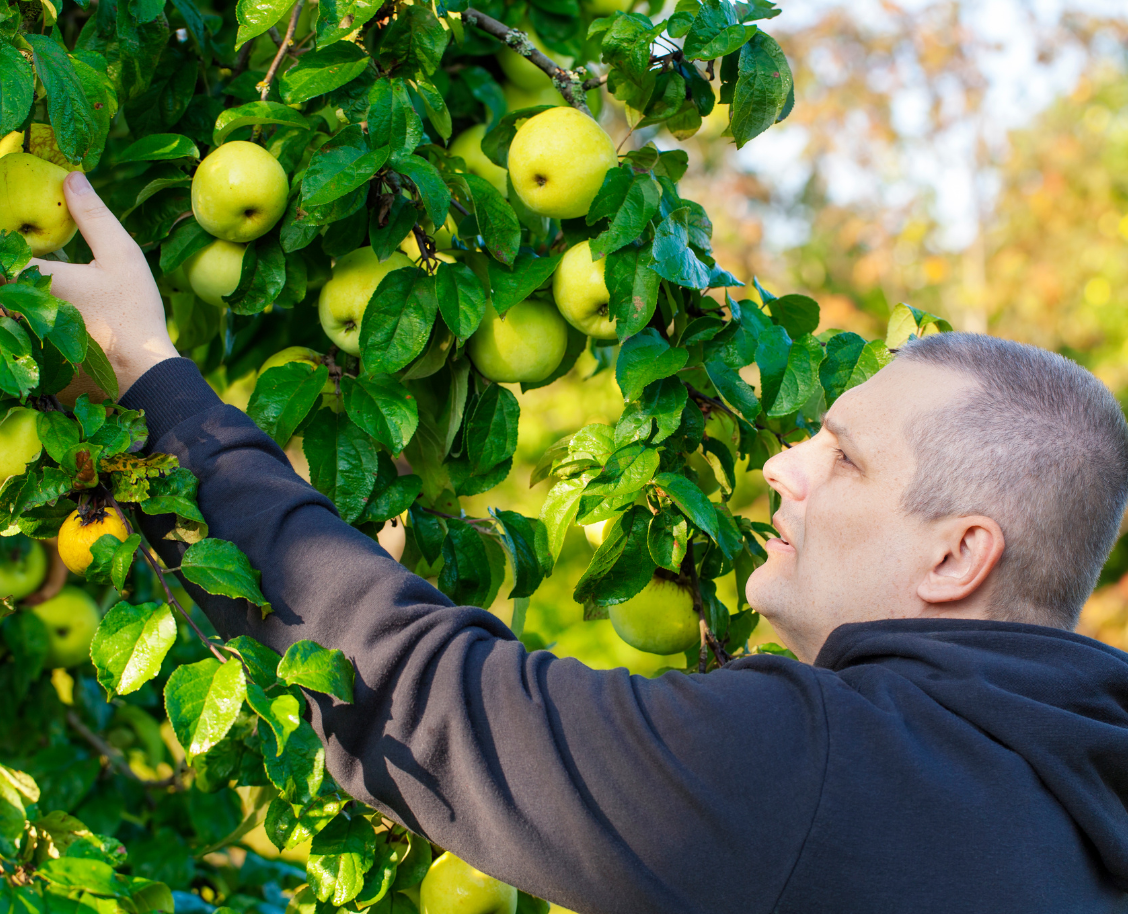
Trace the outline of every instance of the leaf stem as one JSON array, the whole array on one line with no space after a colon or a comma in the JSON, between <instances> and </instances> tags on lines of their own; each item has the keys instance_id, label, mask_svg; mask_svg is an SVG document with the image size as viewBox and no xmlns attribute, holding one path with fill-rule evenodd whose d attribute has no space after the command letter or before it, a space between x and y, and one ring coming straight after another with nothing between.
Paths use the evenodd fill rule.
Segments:
<instances>
[{"instance_id":1,"label":"leaf stem","mask_svg":"<svg viewBox=\"0 0 1128 914\"><path fill-rule=\"evenodd\" d=\"M561 67L533 45L526 33L510 26L471 7L463 11L461 18L464 24L475 27L498 39L545 72L570 106L591 115L583 93L583 83L575 71Z\"/></svg>"}]
</instances>

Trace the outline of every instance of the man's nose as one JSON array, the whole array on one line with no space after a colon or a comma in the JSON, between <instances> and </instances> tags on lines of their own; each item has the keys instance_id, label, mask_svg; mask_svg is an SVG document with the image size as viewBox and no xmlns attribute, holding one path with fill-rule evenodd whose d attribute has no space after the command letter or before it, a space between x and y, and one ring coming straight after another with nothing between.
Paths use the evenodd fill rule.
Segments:
<instances>
[{"instance_id":1,"label":"man's nose","mask_svg":"<svg viewBox=\"0 0 1128 914\"><path fill-rule=\"evenodd\" d=\"M786 448L766 461L763 467L764 478L768 485L783 497L794 500L801 500L806 496L808 487L808 476L804 470L802 458L799 452L802 445L795 445Z\"/></svg>"}]
</instances>

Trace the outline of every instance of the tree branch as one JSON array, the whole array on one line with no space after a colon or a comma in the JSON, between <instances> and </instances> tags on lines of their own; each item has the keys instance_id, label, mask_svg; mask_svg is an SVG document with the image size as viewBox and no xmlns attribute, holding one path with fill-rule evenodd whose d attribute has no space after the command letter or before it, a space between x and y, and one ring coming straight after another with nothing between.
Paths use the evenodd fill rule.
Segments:
<instances>
[{"instance_id":1,"label":"tree branch","mask_svg":"<svg viewBox=\"0 0 1128 914\"><path fill-rule=\"evenodd\" d=\"M583 94L584 84L575 71L561 67L532 44L527 34L473 8L468 8L462 14L462 23L477 28L506 44L547 74L555 87L563 96L569 105L587 114L591 114Z\"/></svg>"},{"instance_id":2,"label":"tree branch","mask_svg":"<svg viewBox=\"0 0 1128 914\"><path fill-rule=\"evenodd\" d=\"M68 725L115 768L124 775L149 789L156 789L179 785L178 774L156 781L148 781L140 777L132 769L121 751L107 743L99 736L87 727L73 710L68 710L65 717Z\"/></svg>"},{"instance_id":3,"label":"tree branch","mask_svg":"<svg viewBox=\"0 0 1128 914\"><path fill-rule=\"evenodd\" d=\"M260 100L266 101L270 88L282 60L291 45L297 22L303 8L305 0L298 0L294 7L284 36L278 46L278 50L261 84Z\"/></svg>"}]
</instances>

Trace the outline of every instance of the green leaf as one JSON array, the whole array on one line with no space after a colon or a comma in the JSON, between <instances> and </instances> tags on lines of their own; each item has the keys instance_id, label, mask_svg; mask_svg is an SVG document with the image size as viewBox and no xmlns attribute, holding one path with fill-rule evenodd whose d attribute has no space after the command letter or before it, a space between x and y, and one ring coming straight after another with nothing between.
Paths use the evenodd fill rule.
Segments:
<instances>
[{"instance_id":1,"label":"green leaf","mask_svg":"<svg viewBox=\"0 0 1128 914\"><path fill-rule=\"evenodd\" d=\"M318 797L297 810L289 803L276 797L270 804L264 824L266 834L279 850L291 849L309 840L321 831L342 810L346 801L335 795Z\"/></svg>"},{"instance_id":2,"label":"green leaf","mask_svg":"<svg viewBox=\"0 0 1128 914\"><path fill-rule=\"evenodd\" d=\"M301 720L301 707L297 698L287 692L269 697L261 686L252 681L247 683L247 701L252 710L272 729L278 754L284 752L290 735L299 728Z\"/></svg>"},{"instance_id":3,"label":"green leaf","mask_svg":"<svg viewBox=\"0 0 1128 914\"><path fill-rule=\"evenodd\" d=\"M220 146L231 133L243 127L257 125L278 125L282 127L309 129L309 123L301 113L283 104L271 101L254 101L222 111L216 120L212 140L212 146Z\"/></svg>"},{"instance_id":4,"label":"green leaf","mask_svg":"<svg viewBox=\"0 0 1128 914\"><path fill-rule=\"evenodd\" d=\"M179 224L165 240L162 244L159 265L163 274L168 275L174 272L192 256L211 244L215 239L203 229L193 217L189 217Z\"/></svg>"},{"instance_id":5,"label":"green leaf","mask_svg":"<svg viewBox=\"0 0 1128 914\"><path fill-rule=\"evenodd\" d=\"M80 311L70 303L60 301L54 324L47 337L66 360L74 364L80 364L85 360L88 350L88 333Z\"/></svg>"},{"instance_id":6,"label":"green leaf","mask_svg":"<svg viewBox=\"0 0 1128 914\"><path fill-rule=\"evenodd\" d=\"M369 65L370 59L366 52L355 44L344 42L315 50L303 55L296 64L284 73L279 82L280 95L286 104L300 103L343 86L361 74Z\"/></svg>"},{"instance_id":7,"label":"green leaf","mask_svg":"<svg viewBox=\"0 0 1128 914\"><path fill-rule=\"evenodd\" d=\"M326 649L312 641L303 640L290 645L277 668L277 675L289 685L297 685L307 689L330 694L347 703L352 702L355 672L352 664L340 650Z\"/></svg>"},{"instance_id":8,"label":"green leaf","mask_svg":"<svg viewBox=\"0 0 1128 914\"><path fill-rule=\"evenodd\" d=\"M683 49L686 57L693 59L711 60L739 50L749 37L756 32L756 27L743 25L733 5L727 0L704 0L685 37Z\"/></svg>"},{"instance_id":9,"label":"green leaf","mask_svg":"<svg viewBox=\"0 0 1128 914\"><path fill-rule=\"evenodd\" d=\"M429 161L414 155L405 155L395 160L394 167L397 172L408 179L418 192L428 216L436 226L442 226L449 211L451 198L449 190L439 173Z\"/></svg>"},{"instance_id":10,"label":"green leaf","mask_svg":"<svg viewBox=\"0 0 1128 914\"><path fill-rule=\"evenodd\" d=\"M656 230L652 251L653 262L649 265L659 276L684 287L702 290L710 286L710 270L690 247L690 226L692 211L687 205L673 211L661 222Z\"/></svg>"},{"instance_id":11,"label":"green leaf","mask_svg":"<svg viewBox=\"0 0 1128 914\"><path fill-rule=\"evenodd\" d=\"M589 473L559 481L549 490L541 510L540 519L547 531L547 541L550 566L558 560L569 528L574 524L582 494L587 483L593 477Z\"/></svg>"},{"instance_id":12,"label":"green leaf","mask_svg":"<svg viewBox=\"0 0 1128 914\"><path fill-rule=\"evenodd\" d=\"M105 354L93 336L88 336L87 356L82 365L83 370L95 383L100 390L105 393L108 398L116 401L119 396L119 389L116 375Z\"/></svg>"},{"instance_id":13,"label":"green leaf","mask_svg":"<svg viewBox=\"0 0 1128 914\"><path fill-rule=\"evenodd\" d=\"M516 512L491 508L490 513L502 526L503 532L502 543L509 557L513 570L513 587L508 596L509 600L530 597L540 585L547 569L551 568L551 559L547 553L547 532L541 520L526 517Z\"/></svg>"},{"instance_id":14,"label":"green leaf","mask_svg":"<svg viewBox=\"0 0 1128 914\"><path fill-rule=\"evenodd\" d=\"M826 344L826 359L820 366L819 372L820 382L824 388L826 403L828 407L846 390L851 386L851 380L866 345L866 340L854 332L845 332L835 335Z\"/></svg>"},{"instance_id":15,"label":"green leaf","mask_svg":"<svg viewBox=\"0 0 1128 914\"><path fill-rule=\"evenodd\" d=\"M654 477L654 484L662 489L689 520L700 530L715 540L718 535L718 524L714 506L702 492L698 486L685 477L674 473L661 473Z\"/></svg>"},{"instance_id":16,"label":"green leaf","mask_svg":"<svg viewBox=\"0 0 1128 914\"><path fill-rule=\"evenodd\" d=\"M62 461L66 452L79 443L81 439L81 426L61 412L52 411L50 412L40 412L36 418L37 433L44 449L57 463Z\"/></svg>"},{"instance_id":17,"label":"green leaf","mask_svg":"<svg viewBox=\"0 0 1128 914\"><path fill-rule=\"evenodd\" d=\"M760 371L762 403L769 406L777 399L788 363L789 355L792 343L785 329L779 326L773 326L762 331L759 336L755 359Z\"/></svg>"},{"instance_id":18,"label":"green leaf","mask_svg":"<svg viewBox=\"0 0 1128 914\"><path fill-rule=\"evenodd\" d=\"M30 330L41 340L45 339L54 325L57 316L59 301L47 291L22 282L0 285L0 304L9 311L16 312L24 316Z\"/></svg>"},{"instance_id":19,"label":"green leaf","mask_svg":"<svg viewBox=\"0 0 1128 914\"><path fill-rule=\"evenodd\" d=\"M373 447L370 438L344 413L338 414L323 408L316 413L313 420L306 426L303 438L303 450L310 466L310 478L313 485L334 502L342 519L350 524L362 515L378 466L377 452Z\"/></svg>"},{"instance_id":20,"label":"green leaf","mask_svg":"<svg viewBox=\"0 0 1128 914\"><path fill-rule=\"evenodd\" d=\"M307 865L307 876L320 901L339 906L346 904L358 895L364 882L364 875L372 867L375 857L374 839L375 835L372 825L367 819L358 814L350 818L344 813L340 813L313 838Z\"/></svg>"},{"instance_id":21,"label":"green leaf","mask_svg":"<svg viewBox=\"0 0 1128 914\"><path fill-rule=\"evenodd\" d=\"M125 880L116 874L110 865L102 861L63 856L55 859L49 859L37 869L37 875L42 877L54 887L64 890L79 890L95 895L123 898L129 898Z\"/></svg>"},{"instance_id":22,"label":"green leaf","mask_svg":"<svg viewBox=\"0 0 1128 914\"><path fill-rule=\"evenodd\" d=\"M467 340L478 327L485 312L486 302L486 293L480 281L471 269L463 263L452 263L441 262L438 267L435 278L438 307L444 321L453 334L461 341Z\"/></svg>"},{"instance_id":23,"label":"green leaf","mask_svg":"<svg viewBox=\"0 0 1128 914\"><path fill-rule=\"evenodd\" d=\"M27 33L22 36L32 46L36 73L46 89L49 115L59 149L68 160L76 163L85 156L99 130L92 108L70 58L62 45L46 35Z\"/></svg>"},{"instance_id":24,"label":"green leaf","mask_svg":"<svg viewBox=\"0 0 1128 914\"><path fill-rule=\"evenodd\" d=\"M16 231L8 231L0 230L0 272L9 280L17 277L28 264L32 256L30 248L24 236ZM0 93L4 88L0 87Z\"/></svg>"},{"instance_id":25,"label":"green leaf","mask_svg":"<svg viewBox=\"0 0 1128 914\"><path fill-rule=\"evenodd\" d=\"M122 601L114 605L102 620L91 644L91 657L96 668L98 681L106 691L108 699L134 692L158 674L163 660L176 639L177 627L169 603L149 602L135 605Z\"/></svg>"},{"instance_id":26,"label":"green leaf","mask_svg":"<svg viewBox=\"0 0 1128 914\"><path fill-rule=\"evenodd\" d=\"M269 779L279 790L283 798L292 803L304 805L312 801L320 789L325 773L325 754L324 745L308 722L303 719L287 741L287 747L285 753L279 753L273 730L268 727L260 730L264 766Z\"/></svg>"},{"instance_id":27,"label":"green leaf","mask_svg":"<svg viewBox=\"0 0 1128 914\"><path fill-rule=\"evenodd\" d=\"M258 313L276 301L285 286L286 278L286 258L279 241L271 236L265 236L247 246L243 254L241 278L237 288L231 295L224 296L224 300L235 314L248 315Z\"/></svg>"},{"instance_id":28,"label":"green leaf","mask_svg":"<svg viewBox=\"0 0 1128 914\"><path fill-rule=\"evenodd\" d=\"M412 103L406 80L401 77L376 79L369 93L369 145L374 148L390 144L393 164L409 159L422 138L424 133L423 125Z\"/></svg>"},{"instance_id":29,"label":"green leaf","mask_svg":"<svg viewBox=\"0 0 1128 914\"><path fill-rule=\"evenodd\" d=\"M813 334L819 323L820 308L817 302L807 296L796 294L790 294L775 299L768 303L773 322L784 327L791 339L796 340L807 334Z\"/></svg>"},{"instance_id":30,"label":"green leaf","mask_svg":"<svg viewBox=\"0 0 1128 914\"><path fill-rule=\"evenodd\" d=\"M416 88L427 112L428 118L437 133L444 141L449 140L452 132L452 124L451 115L442 94L436 86L425 80L421 79L416 82Z\"/></svg>"},{"instance_id":31,"label":"green leaf","mask_svg":"<svg viewBox=\"0 0 1128 914\"><path fill-rule=\"evenodd\" d=\"M682 413L688 397L685 385L676 377L668 377L652 383L646 387L640 399L628 404L616 426L614 439L620 444L636 440L649 439L651 444L657 444L672 435L680 426Z\"/></svg>"},{"instance_id":32,"label":"green leaf","mask_svg":"<svg viewBox=\"0 0 1128 914\"><path fill-rule=\"evenodd\" d=\"M177 134L155 134L138 139L114 158L117 164L132 162L168 160L188 157L199 159L200 153L195 143L187 137Z\"/></svg>"},{"instance_id":33,"label":"green leaf","mask_svg":"<svg viewBox=\"0 0 1128 914\"><path fill-rule=\"evenodd\" d=\"M740 51L738 66L738 77L730 110L730 127L735 144L739 148L780 120L793 87L793 76L783 51L775 40L765 33L758 30Z\"/></svg>"},{"instance_id":34,"label":"green leaf","mask_svg":"<svg viewBox=\"0 0 1128 914\"><path fill-rule=\"evenodd\" d=\"M601 471L588 485L584 492L586 502L587 496L597 495L603 498L618 498L639 492L650 482L659 468L660 456L657 450L635 444L631 444L617 450L608 458ZM579 517L580 522L584 523L584 517Z\"/></svg>"},{"instance_id":35,"label":"green leaf","mask_svg":"<svg viewBox=\"0 0 1128 914\"><path fill-rule=\"evenodd\" d=\"M419 422L418 405L412 394L392 375L379 374L373 377L342 378L342 387L349 416L362 430L377 440L395 454L399 454L414 435Z\"/></svg>"},{"instance_id":36,"label":"green leaf","mask_svg":"<svg viewBox=\"0 0 1128 914\"><path fill-rule=\"evenodd\" d=\"M479 531L465 521L450 518L447 522L447 534L443 541L441 553L444 563L439 575L438 588L459 605L484 606L490 590L491 580L488 557Z\"/></svg>"},{"instance_id":37,"label":"green leaf","mask_svg":"<svg viewBox=\"0 0 1128 914\"><path fill-rule=\"evenodd\" d=\"M361 355L365 372L370 376L392 373L403 368L422 352L428 340L438 309L435 279L422 269L405 267L393 271L384 277L370 300L363 316L360 333Z\"/></svg>"},{"instance_id":38,"label":"green leaf","mask_svg":"<svg viewBox=\"0 0 1128 914\"><path fill-rule=\"evenodd\" d=\"M223 663L210 657L196 663L179 666L174 670L165 687L165 708L179 743L190 757L204 754L223 738L234 723L246 694L246 683L243 666L233 660Z\"/></svg>"},{"instance_id":39,"label":"green leaf","mask_svg":"<svg viewBox=\"0 0 1128 914\"><path fill-rule=\"evenodd\" d=\"M469 419L466 434L466 446L472 473L479 475L485 473L514 454L517 446L520 407L514 394L499 384L490 384L479 398Z\"/></svg>"},{"instance_id":40,"label":"green leaf","mask_svg":"<svg viewBox=\"0 0 1128 914\"><path fill-rule=\"evenodd\" d=\"M235 11L238 29L234 47L238 49L246 42L264 33L281 20L292 5L291 0L238 0Z\"/></svg>"},{"instance_id":41,"label":"green leaf","mask_svg":"<svg viewBox=\"0 0 1128 914\"><path fill-rule=\"evenodd\" d=\"M664 512L653 517L649 524L647 540L649 552L656 565L672 572L679 572L688 548L688 524L685 518L669 512Z\"/></svg>"},{"instance_id":42,"label":"green leaf","mask_svg":"<svg viewBox=\"0 0 1128 914\"><path fill-rule=\"evenodd\" d=\"M259 588L260 573L252 568L248 559L234 544L220 539L207 538L190 546L183 555L181 562L181 573L190 581L211 594L246 599L262 608L263 617L272 609Z\"/></svg>"},{"instance_id":43,"label":"green leaf","mask_svg":"<svg viewBox=\"0 0 1128 914\"><path fill-rule=\"evenodd\" d=\"M6 42L0 45L0 135L5 135L21 128L31 107L34 96L34 74L32 68L16 48Z\"/></svg>"},{"instance_id":44,"label":"green leaf","mask_svg":"<svg viewBox=\"0 0 1128 914\"><path fill-rule=\"evenodd\" d=\"M318 13L316 19L316 47L325 47L348 36L352 31L361 27L371 19L382 7L382 0L323 0L318 5Z\"/></svg>"},{"instance_id":45,"label":"green leaf","mask_svg":"<svg viewBox=\"0 0 1128 914\"><path fill-rule=\"evenodd\" d=\"M189 470L177 467L168 471L163 475L149 480L149 498L138 503L143 513L151 515L173 514L200 525L206 530L205 520L196 503L198 480Z\"/></svg>"},{"instance_id":46,"label":"green leaf","mask_svg":"<svg viewBox=\"0 0 1128 914\"><path fill-rule=\"evenodd\" d=\"M642 174L633 174L622 203L615 209L608 227L591 241L591 256L595 258L618 250L638 238L658 210L661 197L661 188L653 176L649 172ZM593 222L589 212L588 223Z\"/></svg>"},{"instance_id":47,"label":"green leaf","mask_svg":"<svg viewBox=\"0 0 1128 914\"><path fill-rule=\"evenodd\" d=\"M244 663L249 678L264 689L274 685L278 682L276 671L281 658L276 652L247 636L239 635L227 642L225 646L227 650L236 652Z\"/></svg>"},{"instance_id":48,"label":"green leaf","mask_svg":"<svg viewBox=\"0 0 1128 914\"><path fill-rule=\"evenodd\" d=\"M487 270L491 288L491 300L494 308L500 316L511 307L527 298L551 278L563 255L559 254L540 258L525 248L517 254L511 265L506 265L495 259L487 261Z\"/></svg>"},{"instance_id":49,"label":"green leaf","mask_svg":"<svg viewBox=\"0 0 1128 914\"><path fill-rule=\"evenodd\" d=\"M369 241L378 259L385 260L397 249L399 245L411 232L420 214L414 205L405 197L401 195L393 198L390 209L386 214L382 214L379 207L375 207L370 210L369 227ZM385 216L385 221L381 225L381 215Z\"/></svg>"},{"instance_id":50,"label":"green leaf","mask_svg":"<svg viewBox=\"0 0 1128 914\"><path fill-rule=\"evenodd\" d=\"M325 365L313 366L304 362L292 361L268 369L259 376L246 410L251 419L281 447L285 446L297 428L319 400L328 379L328 369Z\"/></svg>"},{"instance_id":51,"label":"green leaf","mask_svg":"<svg viewBox=\"0 0 1128 914\"><path fill-rule=\"evenodd\" d=\"M614 522L575 588L574 599L580 603L607 606L623 602L639 593L652 578L655 568L648 546L648 531L651 515L648 509L636 504Z\"/></svg>"},{"instance_id":52,"label":"green leaf","mask_svg":"<svg viewBox=\"0 0 1128 914\"><path fill-rule=\"evenodd\" d=\"M514 209L489 181L472 174L462 176L470 189L479 230L488 251L496 259L508 265L514 262L520 243L521 226Z\"/></svg>"},{"instance_id":53,"label":"green leaf","mask_svg":"<svg viewBox=\"0 0 1128 914\"><path fill-rule=\"evenodd\" d=\"M306 169L302 185L302 199L304 205L319 205L329 203L365 185L388 159L390 148L385 146L370 150L360 125L350 125L341 130L315 152Z\"/></svg>"},{"instance_id":54,"label":"green leaf","mask_svg":"<svg viewBox=\"0 0 1128 914\"><path fill-rule=\"evenodd\" d=\"M626 401L635 400L641 396L645 388L654 381L673 376L686 364L689 354L685 349L671 347L653 328L647 328L628 339L622 344L616 365L616 379Z\"/></svg>"},{"instance_id":55,"label":"green leaf","mask_svg":"<svg viewBox=\"0 0 1128 914\"><path fill-rule=\"evenodd\" d=\"M760 412L760 405L753 388L742 379L739 374L721 360L715 359L707 362L704 367L710 379L723 398L749 422L753 422Z\"/></svg>"},{"instance_id":56,"label":"green leaf","mask_svg":"<svg viewBox=\"0 0 1128 914\"><path fill-rule=\"evenodd\" d=\"M768 411L770 417L785 416L800 409L810 398L819 384L819 367L825 355L821 345L813 336L808 335L792 343L788 356L787 366L780 384L779 392Z\"/></svg>"}]
</instances>

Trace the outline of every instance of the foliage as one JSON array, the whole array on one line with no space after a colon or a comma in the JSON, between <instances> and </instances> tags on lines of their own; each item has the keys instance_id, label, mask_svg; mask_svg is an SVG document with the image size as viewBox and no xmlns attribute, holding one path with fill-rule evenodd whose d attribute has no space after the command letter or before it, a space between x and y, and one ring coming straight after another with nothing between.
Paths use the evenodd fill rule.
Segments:
<instances>
[{"instance_id":1,"label":"foliage","mask_svg":"<svg viewBox=\"0 0 1128 914\"><path fill-rule=\"evenodd\" d=\"M728 106L730 136L741 146L788 114L795 100L790 70L778 45L758 24L779 13L771 3L683 0L664 22L638 12L595 18L576 5L511 3L320 3L312 17L302 4L246 1L202 9L194 0L83 4L59 10L44 0L0 10L0 134L50 122L62 156L83 168L144 250L164 293L177 347L219 388L252 372L284 345L327 351L316 366L293 362L261 373L247 411L280 444L299 436L313 484L335 501L342 518L370 536L403 511L411 516L404 562L460 602L489 607L504 586L518 609L550 575L575 524L610 523L574 593L592 620L640 592L656 573L689 586L708 633L685 667L703 672L746 650L758 617L741 595L772 531L729 510L737 478L816 430L827 404L886 364L889 345L945 326L933 315L902 308L884 341L818 329L819 305L802 295L729 295L740 283L714 259L707 209L678 190L689 160L683 151L632 147L605 179L586 218L548 221L472 173L446 143L470 125L488 125L482 151L502 167L517 126L540 106L507 112L495 54L502 45L483 23L531 23L552 52L592 62L586 71L554 71L552 84L583 106L581 86L601 85L633 129L662 125L678 138L694 135L719 100ZM137 534L96 541L86 584L105 610L86 668L44 671L45 634L32 612L16 611L2 622L5 683L18 700L0 720L0 856L6 894L30 909L114 906L129 912L290 909L292 913L402 909L433 856L431 845L341 793L325 769L324 749L305 716L308 690L351 700L354 671L339 651L302 641L281 657L244 636L223 645ZM175 514L172 537L190 544L176 574L210 593L248 600L268 614L270 589L234 544L208 537L192 475L167 454L140 455L145 416L117 406L114 374L75 306L55 299L18 234L0 234L0 379L5 409L19 402L36 407L44 454L0 488L4 535L51 539L69 513ZM489 301L500 312L528 296L551 301L551 275L562 251L585 239L604 257L616 341L588 340L576 332L557 372L525 390L553 384L583 357L614 376L623 404L620 418L575 429L544 452L530 479L552 484L536 515L494 505L478 517L462 504L490 492L510 475L522 416L516 392L484 379L463 352ZM192 216L189 190L196 163L217 145L240 139L262 144L283 164L292 188L284 218L245 249L239 285L219 309L189 291L180 268L212 241ZM417 265L390 272L366 303L357 357L328 346L315 303L336 259L367 244L384 259L410 239ZM306 870L240 850L260 825L280 854L305 847ZM79 365L107 396L67 398ZM736 573L737 605L718 598L717 579ZM708 433L706 422L719 413L734 431L729 441ZM69 260L89 259L79 237L64 249ZM522 910L544 909L523 895Z\"/></svg>"}]
</instances>

